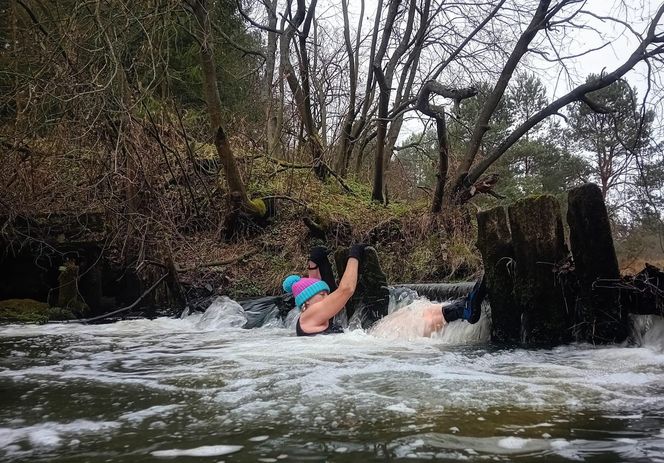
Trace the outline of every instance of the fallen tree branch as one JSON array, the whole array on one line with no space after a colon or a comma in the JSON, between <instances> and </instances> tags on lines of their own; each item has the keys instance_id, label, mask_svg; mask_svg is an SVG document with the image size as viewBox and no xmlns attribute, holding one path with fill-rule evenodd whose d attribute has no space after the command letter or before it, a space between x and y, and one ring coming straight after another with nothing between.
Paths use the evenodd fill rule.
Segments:
<instances>
[{"instance_id":1,"label":"fallen tree branch","mask_svg":"<svg viewBox=\"0 0 664 463\"><path fill-rule=\"evenodd\" d=\"M344 190L352 195L356 195L355 194L352 190L339 175L330 168L326 163L323 162L321 163L328 173L330 174L337 180Z\"/></svg>"},{"instance_id":2,"label":"fallen tree branch","mask_svg":"<svg viewBox=\"0 0 664 463\"><path fill-rule=\"evenodd\" d=\"M75 320L68 320L56 322L48 322L51 323L79 323L86 324L91 322L96 321L130 310L137 306L144 298L157 288L157 286L170 274L167 272L161 277L149 288L142 294L130 305L102 315L85 319Z\"/></svg>"}]
</instances>

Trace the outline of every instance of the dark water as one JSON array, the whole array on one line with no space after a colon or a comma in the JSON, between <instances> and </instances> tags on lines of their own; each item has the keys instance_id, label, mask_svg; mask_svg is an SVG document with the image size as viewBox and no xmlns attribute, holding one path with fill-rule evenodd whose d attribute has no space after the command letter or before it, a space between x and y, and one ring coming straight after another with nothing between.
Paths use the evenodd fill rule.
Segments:
<instances>
[{"instance_id":1,"label":"dark water","mask_svg":"<svg viewBox=\"0 0 664 463\"><path fill-rule=\"evenodd\" d=\"M2 326L0 334L0 461L117 462L170 461L220 462L329 461L338 462L431 460L436 461L664 461L664 356L661 346L664 323L656 321L643 339L644 347L597 347L577 345L548 350L494 349L482 344L462 343L476 336L463 321L449 326L446 335L433 339L383 339L358 331L328 337L295 338L290 330L274 325L249 331L232 326L242 324L225 313L176 319L138 320L98 326Z\"/></svg>"}]
</instances>

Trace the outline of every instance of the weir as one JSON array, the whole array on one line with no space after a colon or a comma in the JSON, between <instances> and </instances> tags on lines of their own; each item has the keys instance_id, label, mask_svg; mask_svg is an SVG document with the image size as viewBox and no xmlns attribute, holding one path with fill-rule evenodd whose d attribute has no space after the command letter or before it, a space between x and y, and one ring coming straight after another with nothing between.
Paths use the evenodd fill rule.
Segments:
<instances>
[{"instance_id":1,"label":"weir","mask_svg":"<svg viewBox=\"0 0 664 463\"><path fill-rule=\"evenodd\" d=\"M494 303L492 341L499 343L519 343L525 346L553 345L576 341L598 344L622 343L629 334L629 313L662 315L664 279L658 269L648 267L635 278L620 278L606 207L599 186L592 184L586 184L569 191L566 217L569 230L569 248L566 242L560 204L553 195L540 195L521 199L507 208L499 207L478 213L478 247L482 255L486 274L489 298Z\"/></svg>"},{"instance_id":2,"label":"weir","mask_svg":"<svg viewBox=\"0 0 664 463\"><path fill-rule=\"evenodd\" d=\"M389 294L389 302L385 312L390 313L414 302L419 298L423 297L433 302L443 302L464 297L472 290L474 282L460 282L458 283L402 284L387 287ZM267 325L276 319L287 320L289 315L293 316L297 311L293 310L294 302L291 296L285 295L255 298L239 301L240 306L244 309L247 319L246 323L243 327L249 329L257 328ZM341 324L345 326L363 327L362 321L366 315L365 311L374 309L358 303L353 314ZM216 298L210 298L208 303L212 303Z\"/></svg>"}]
</instances>

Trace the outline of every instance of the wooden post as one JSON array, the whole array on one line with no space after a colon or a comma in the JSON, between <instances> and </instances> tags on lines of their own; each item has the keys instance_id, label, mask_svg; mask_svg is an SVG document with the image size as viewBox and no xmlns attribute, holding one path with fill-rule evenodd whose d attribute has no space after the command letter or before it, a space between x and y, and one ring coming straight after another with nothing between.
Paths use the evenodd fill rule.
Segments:
<instances>
[{"instance_id":1,"label":"wooden post","mask_svg":"<svg viewBox=\"0 0 664 463\"><path fill-rule=\"evenodd\" d=\"M600 188L596 184L588 183L569 191L567 219L570 229L570 246L574 258L575 270L580 286L575 309L575 335L577 340L598 343L607 343L622 342L628 335L628 315L621 307L618 290L594 285L598 279L609 279L616 280L621 278L613 242L608 215Z\"/></svg>"},{"instance_id":2,"label":"wooden post","mask_svg":"<svg viewBox=\"0 0 664 463\"><path fill-rule=\"evenodd\" d=\"M515 300L522 312L521 325L522 334L521 341L527 345L550 345L571 341L571 333L569 329L570 318L563 295L563 289L558 280L557 265L567 257L568 253L565 244L560 208L556 198L550 195L541 195L520 200L508 208L509 220L516 263L516 278L514 286Z\"/></svg>"},{"instance_id":3,"label":"wooden post","mask_svg":"<svg viewBox=\"0 0 664 463\"><path fill-rule=\"evenodd\" d=\"M521 308L515 303L513 293L513 286L516 270L511 232L509 226L506 209L502 206L477 213L478 229L478 235L477 246L483 258L484 269L491 308L491 319L492 323L491 336L493 342L502 343L519 343L521 336Z\"/></svg>"}]
</instances>

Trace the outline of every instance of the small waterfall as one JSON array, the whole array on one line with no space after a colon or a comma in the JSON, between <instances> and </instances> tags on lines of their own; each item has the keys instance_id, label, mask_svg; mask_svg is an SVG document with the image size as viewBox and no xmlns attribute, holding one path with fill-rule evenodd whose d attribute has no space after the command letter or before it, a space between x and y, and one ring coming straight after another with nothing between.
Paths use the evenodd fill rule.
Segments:
<instances>
[{"instance_id":1,"label":"small waterfall","mask_svg":"<svg viewBox=\"0 0 664 463\"><path fill-rule=\"evenodd\" d=\"M395 304L394 310L386 317L375 324L368 332L373 335L382 338L398 340L414 340L425 337L427 333L427 323L425 317L425 312L430 309L441 310L446 303L434 303L424 298L420 298L401 305ZM488 342L490 338L490 307L486 301L482 305L482 316L476 324L470 324L464 320L460 320L449 323L439 332L433 333L430 337L434 339L438 339L446 343L454 344L472 342Z\"/></svg>"},{"instance_id":2,"label":"small waterfall","mask_svg":"<svg viewBox=\"0 0 664 463\"><path fill-rule=\"evenodd\" d=\"M409 289L414 291L420 296L424 296L433 301L444 301L464 297L470 293L475 283L476 282L460 282L456 283L436 283L414 284L403 284L395 285L394 289Z\"/></svg>"},{"instance_id":3,"label":"small waterfall","mask_svg":"<svg viewBox=\"0 0 664 463\"><path fill-rule=\"evenodd\" d=\"M423 314L426 308L432 305L440 305L447 301L467 295L474 283L397 285L389 288L388 316L376 323L369 332L380 337L395 339L414 339L423 337L425 328ZM188 310L183 313L182 318L201 317L195 324L198 329L208 330L221 329L225 327L241 327L248 329L264 327L287 328L293 331L300 312L295 308L292 296L279 295L247 300L236 302L227 297L216 297L204 314L189 315ZM433 337L451 343L459 343L471 341L482 342L488 341L490 336L490 305L484 301L483 308L483 315L477 324L471 325L464 321L453 322L449 324L439 333L434 333ZM336 316L334 322L351 330L362 329L363 307L358 307L350 320L346 320L345 311Z\"/></svg>"},{"instance_id":4,"label":"small waterfall","mask_svg":"<svg viewBox=\"0 0 664 463\"><path fill-rule=\"evenodd\" d=\"M632 331L629 342L640 347L646 347L657 352L664 352L664 318L656 315L635 315L631 315L632 327Z\"/></svg>"}]
</instances>

